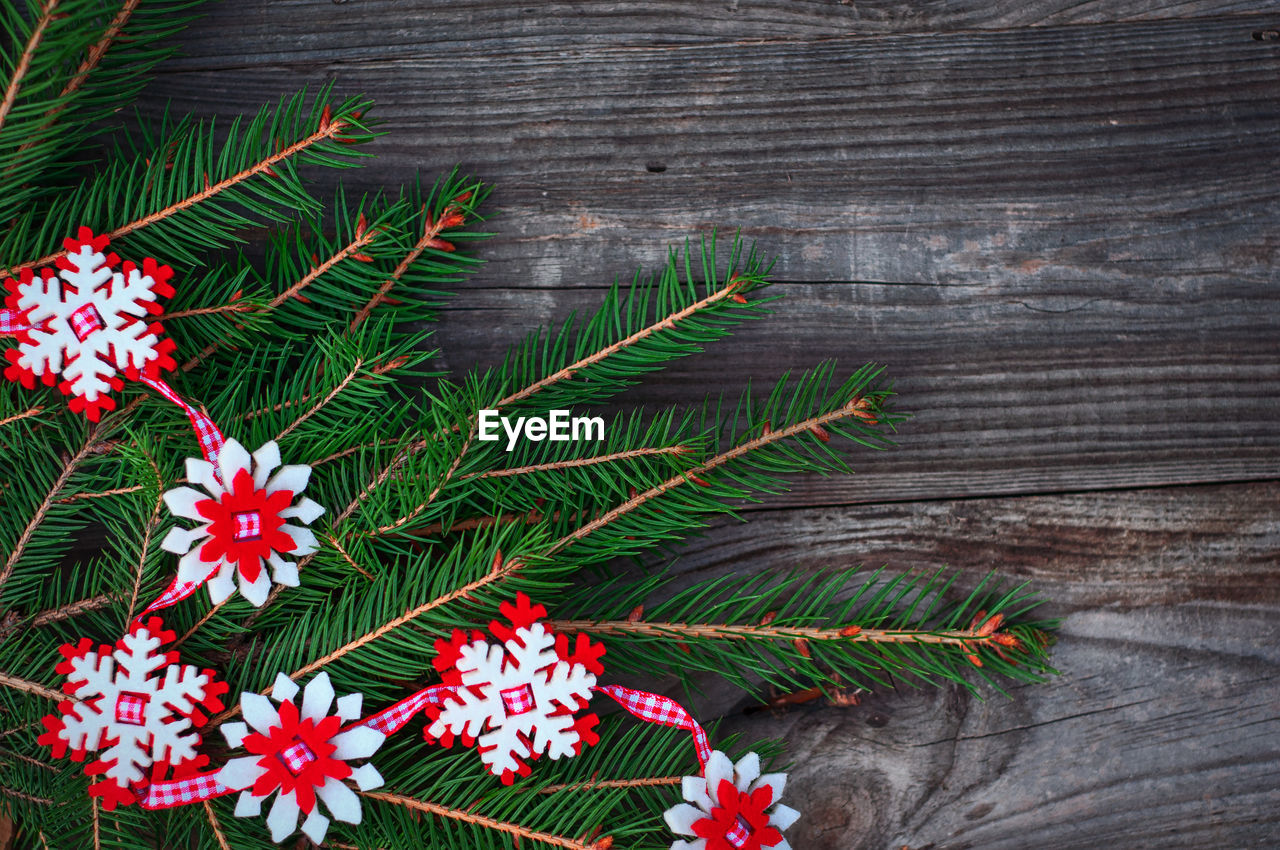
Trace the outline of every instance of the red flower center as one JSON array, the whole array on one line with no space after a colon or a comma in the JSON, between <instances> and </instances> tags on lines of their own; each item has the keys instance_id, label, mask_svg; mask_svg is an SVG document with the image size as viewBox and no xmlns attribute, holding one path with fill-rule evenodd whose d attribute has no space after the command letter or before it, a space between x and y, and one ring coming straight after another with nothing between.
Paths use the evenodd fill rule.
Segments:
<instances>
[{"instance_id":1,"label":"red flower center","mask_svg":"<svg viewBox=\"0 0 1280 850\"><path fill-rule=\"evenodd\" d=\"M145 709L149 700L149 695L131 692L122 692L118 695L115 707L115 716L116 722L131 725L143 725Z\"/></svg>"},{"instance_id":2,"label":"red flower center","mask_svg":"<svg viewBox=\"0 0 1280 850\"><path fill-rule=\"evenodd\" d=\"M201 516L210 520L209 535L201 550L200 557L207 563L223 558L236 563L240 574L249 582L257 581L261 568L261 561L273 551L284 553L292 552L297 547L293 539L281 529L285 522L279 513L289 506L293 498L292 491L280 490L269 494L263 489L257 489L249 472L240 469L221 499L207 499L196 503L196 509Z\"/></svg>"},{"instance_id":3,"label":"red flower center","mask_svg":"<svg viewBox=\"0 0 1280 850\"><path fill-rule=\"evenodd\" d=\"M331 756L337 747L329 740L341 730L341 720L336 716L329 716L317 721L300 717L297 706L290 700L279 706L280 725L271 728L267 734L252 733L243 740L246 751L262 756L257 763L265 771L252 788L253 796L264 796L279 788L281 793L296 792L297 803L303 812L309 814L315 806L315 788L324 784L327 778L345 779L353 772L346 763Z\"/></svg>"},{"instance_id":4,"label":"red flower center","mask_svg":"<svg viewBox=\"0 0 1280 850\"><path fill-rule=\"evenodd\" d=\"M694 834L707 840L706 850L760 850L780 844L783 836L778 829L769 825L769 817L765 810L774 802L772 788L766 785L751 792L740 792L731 781L722 780L716 791L718 805L712 809L711 816L693 824Z\"/></svg>"},{"instance_id":5,"label":"red flower center","mask_svg":"<svg viewBox=\"0 0 1280 850\"><path fill-rule=\"evenodd\" d=\"M507 715L512 716L530 712L535 706L535 699L531 688L527 683L499 691Z\"/></svg>"},{"instance_id":6,"label":"red flower center","mask_svg":"<svg viewBox=\"0 0 1280 850\"><path fill-rule=\"evenodd\" d=\"M104 324L100 314L92 303L86 303L69 315L69 319L73 332L82 343L93 333L103 328Z\"/></svg>"}]
</instances>

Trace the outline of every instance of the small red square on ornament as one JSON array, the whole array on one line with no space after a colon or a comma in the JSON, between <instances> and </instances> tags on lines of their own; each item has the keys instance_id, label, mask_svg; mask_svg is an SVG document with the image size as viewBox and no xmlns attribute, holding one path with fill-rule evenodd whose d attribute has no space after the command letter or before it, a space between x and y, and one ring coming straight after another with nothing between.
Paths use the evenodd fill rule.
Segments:
<instances>
[{"instance_id":1,"label":"small red square on ornament","mask_svg":"<svg viewBox=\"0 0 1280 850\"><path fill-rule=\"evenodd\" d=\"M293 775L299 775L308 764L316 760L314 752L302 740L296 740L293 744L281 751L279 756L281 760Z\"/></svg>"},{"instance_id":2,"label":"small red square on ornament","mask_svg":"<svg viewBox=\"0 0 1280 850\"><path fill-rule=\"evenodd\" d=\"M93 333L102 329L104 325L100 314L92 303L87 303L75 310L69 318L72 329L79 340L83 342Z\"/></svg>"},{"instance_id":3,"label":"small red square on ornament","mask_svg":"<svg viewBox=\"0 0 1280 850\"><path fill-rule=\"evenodd\" d=\"M531 687L525 684L499 691L508 717L530 712L535 706L535 700Z\"/></svg>"},{"instance_id":4,"label":"small red square on ornament","mask_svg":"<svg viewBox=\"0 0 1280 850\"><path fill-rule=\"evenodd\" d=\"M115 716L116 722L131 725L143 725L145 709L149 700L149 695L131 692L123 692L118 695L115 707Z\"/></svg>"},{"instance_id":5,"label":"small red square on ornament","mask_svg":"<svg viewBox=\"0 0 1280 850\"><path fill-rule=\"evenodd\" d=\"M261 538L261 520L258 511L245 511L234 514L235 527L233 533L233 539L236 541L257 540Z\"/></svg>"},{"instance_id":6,"label":"small red square on ornament","mask_svg":"<svg viewBox=\"0 0 1280 850\"><path fill-rule=\"evenodd\" d=\"M750 826L739 816L733 826L725 835L726 840L735 848L741 848L745 846L752 833Z\"/></svg>"}]
</instances>

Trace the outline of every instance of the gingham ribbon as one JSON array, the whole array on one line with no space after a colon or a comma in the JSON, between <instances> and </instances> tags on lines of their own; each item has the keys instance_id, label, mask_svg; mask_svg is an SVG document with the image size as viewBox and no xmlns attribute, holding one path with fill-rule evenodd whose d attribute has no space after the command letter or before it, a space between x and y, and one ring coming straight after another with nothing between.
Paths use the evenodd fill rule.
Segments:
<instances>
[{"instance_id":1,"label":"gingham ribbon","mask_svg":"<svg viewBox=\"0 0 1280 850\"><path fill-rule=\"evenodd\" d=\"M180 582L176 576L163 593L136 617L134 621L139 621L151 613L168 607L188 597L205 584L205 583L220 566L216 564L202 580L194 582Z\"/></svg>"},{"instance_id":2,"label":"gingham ribbon","mask_svg":"<svg viewBox=\"0 0 1280 850\"><path fill-rule=\"evenodd\" d=\"M0 335L15 335L20 332L33 327L29 324L21 321L17 318L21 315L21 312L10 308L0 308Z\"/></svg>"},{"instance_id":3,"label":"gingham ribbon","mask_svg":"<svg viewBox=\"0 0 1280 850\"><path fill-rule=\"evenodd\" d=\"M189 777L151 784L138 794L139 805L146 809L164 809L203 801L233 793L234 789L225 786L216 779L218 770L207 773L194 775Z\"/></svg>"},{"instance_id":4,"label":"gingham ribbon","mask_svg":"<svg viewBox=\"0 0 1280 850\"><path fill-rule=\"evenodd\" d=\"M705 731L682 706L665 696L631 689L618 685L593 687L596 692L605 694L616 701L628 712L644 721L691 731L700 766L704 767L713 752Z\"/></svg>"},{"instance_id":5,"label":"gingham ribbon","mask_svg":"<svg viewBox=\"0 0 1280 850\"><path fill-rule=\"evenodd\" d=\"M225 439L217 426L207 414L186 402L163 380L140 376L139 381L148 386L184 410L188 417L195 432L202 453L206 460L213 464L217 475L217 460L219 452L225 443Z\"/></svg>"},{"instance_id":6,"label":"gingham ribbon","mask_svg":"<svg viewBox=\"0 0 1280 850\"><path fill-rule=\"evenodd\" d=\"M386 735L390 735L402 728L416 714L429 705L443 706L446 697L454 694L455 687L447 685L434 685L417 692L386 709L357 724L367 726Z\"/></svg>"}]
</instances>

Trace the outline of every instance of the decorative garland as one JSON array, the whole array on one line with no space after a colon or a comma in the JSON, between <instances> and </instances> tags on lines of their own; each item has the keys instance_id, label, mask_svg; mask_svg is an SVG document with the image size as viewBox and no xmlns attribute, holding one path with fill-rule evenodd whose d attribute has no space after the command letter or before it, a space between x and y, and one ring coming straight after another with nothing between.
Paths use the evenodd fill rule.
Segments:
<instances>
[{"instance_id":1,"label":"decorative garland","mask_svg":"<svg viewBox=\"0 0 1280 850\"><path fill-rule=\"evenodd\" d=\"M280 842L299 829L316 844L324 840L331 818L356 825L361 821L360 792L382 786L382 776L368 759L417 714L425 715L427 742L475 747L484 766L506 785L529 773L538 758L571 758L597 742L595 713L583 713L595 694L603 694L643 721L690 731L701 772L682 781L683 801L664 814L677 836L671 850L791 850L782 833L800 814L779 802L786 780L783 774L760 775L759 756L750 752L736 763L712 748L704 730L681 705L662 695L598 683L606 647L582 635L558 633L545 621L547 610L519 592L487 629L436 641L433 663L443 680L361 720L362 694L337 697L326 672L317 673L303 688L281 672L269 694L241 693L238 706L245 720L221 725L228 745L247 752L212 770L198 749L208 713L221 711L228 686L211 671L180 664L177 652L160 650L175 637L154 614L181 601L207 583L214 604L238 591L254 606L264 605L272 585L298 586L298 566L285 558L316 552L316 539L308 527L325 509L304 495L312 469L283 463L275 441L251 453L221 432L205 412L185 402L160 376L174 368L174 342L162 337L160 297L172 297L172 270L147 257L140 267L106 252L108 239L82 227L52 269L6 279L0 334L16 337L17 347L6 350L5 377L33 389L37 378L71 396L70 407L93 421L116 406L109 392L123 389L122 377L147 385L187 413L203 456L186 461L188 483L162 496L171 515L197 524L171 528L161 547L182 557L170 586L136 618L116 645L95 648L89 638L61 647L64 699L38 739L56 757L95 758L86 765L90 796L102 798L104 809L135 803L148 810L187 805L238 792L235 816L255 818L274 795L266 820L273 841Z\"/></svg>"}]
</instances>

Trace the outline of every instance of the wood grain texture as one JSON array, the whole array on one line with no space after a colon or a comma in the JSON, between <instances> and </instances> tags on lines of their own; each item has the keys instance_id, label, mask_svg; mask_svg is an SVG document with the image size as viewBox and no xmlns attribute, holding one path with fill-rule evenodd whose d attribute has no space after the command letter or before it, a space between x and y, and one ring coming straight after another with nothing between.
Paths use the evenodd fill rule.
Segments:
<instances>
[{"instance_id":1,"label":"wood grain texture","mask_svg":"<svg viewBox=\"0 0 1280 850\"><path fill-rule=\"evenodd\" d=\"M690 543L677 565L681 582L723 573L864 563L894 570L952 568L1034 581L1064 622L1055 681L980 701L956 689L883 692L848 710L813 705L774 715L713 682L697 708L757 737L785 734L797 766L788 795L806 810L791 843L806 848L1259 847L1280 845L1280 510L1280 98L1280 43L1253 41L1252 32L1280 24L1277 16L1237 2L802 2L513 4L224 0L149 89L149 106L228 117L336 75L339 91L375 96L387 131L373 166L345 177L349 188L378 189L461 165L497 186L489 263L443 316L438 336L448 368L494 363L526 330L593 307L607 282L662 259L668 243L716 227L737 228L776 256L786 296L777 313L629 395L636 404L687 403L832 356L852 367L871 359L888 365L903 408L915 413L892 452L853 455L856 477L811 481Z\"/></svg>"}]
</instances>

